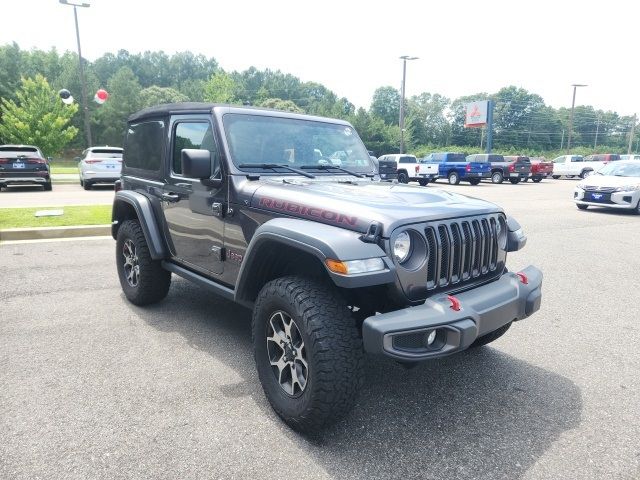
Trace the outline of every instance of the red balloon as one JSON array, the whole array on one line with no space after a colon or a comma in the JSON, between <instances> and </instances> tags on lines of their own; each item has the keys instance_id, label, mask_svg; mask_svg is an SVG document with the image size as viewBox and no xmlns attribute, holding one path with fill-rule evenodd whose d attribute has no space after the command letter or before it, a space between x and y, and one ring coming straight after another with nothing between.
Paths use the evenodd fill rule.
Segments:
<instances>
[{"instance_id":1,"label":"red balloon","mask_svg":"<svg viewBox=\"0 0 640 480\"><path fill-rule=\"evenodd\" d=\"M104 101L105 101L108 99L109 95L107 91L103 89L99 89L96 93L96 97L101 100Z\"/></svg>"}]
</instances>

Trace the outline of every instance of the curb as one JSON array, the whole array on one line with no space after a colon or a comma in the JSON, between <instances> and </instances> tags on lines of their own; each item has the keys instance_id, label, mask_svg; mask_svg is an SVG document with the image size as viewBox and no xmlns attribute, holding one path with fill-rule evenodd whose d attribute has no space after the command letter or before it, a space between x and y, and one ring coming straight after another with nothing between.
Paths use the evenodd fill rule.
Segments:
<instances>
[{"instance_id":1,"label":"curb","mask_svg":"<svg viewBox=\"0 0 640 480\"><path fill-rule=\"evenodd\" d=\"M32 240L37 239L51 239L75 237L100 236L111 236L111 224L107 225L89 225L34 228L20 228L0 230L0 241Z\"/></svg>"}]
</instances>

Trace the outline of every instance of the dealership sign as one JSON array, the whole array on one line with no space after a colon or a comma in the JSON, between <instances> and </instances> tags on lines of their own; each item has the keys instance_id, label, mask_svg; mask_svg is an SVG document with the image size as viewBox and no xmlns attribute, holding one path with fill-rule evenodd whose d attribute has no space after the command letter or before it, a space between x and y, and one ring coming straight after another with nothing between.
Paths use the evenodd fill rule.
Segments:
<instances>
[{"instance_id":1,"label":"dealership sign","mask_svg":"<svg viewBox=\"0 0 640 480\"><path fill-rule=\"evenodd\" d=\"M489 101L478 101L466 104L465 122L464 126L468 128L485 126L487 123L487 117L488 107Z\"/></svg>"}]
</instances>

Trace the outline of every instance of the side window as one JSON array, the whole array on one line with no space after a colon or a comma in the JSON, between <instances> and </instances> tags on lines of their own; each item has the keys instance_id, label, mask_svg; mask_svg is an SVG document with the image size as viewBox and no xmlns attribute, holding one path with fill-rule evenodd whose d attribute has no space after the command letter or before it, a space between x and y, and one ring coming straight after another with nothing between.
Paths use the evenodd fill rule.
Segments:
<instances>
[{"instance_id":1,"label":"side window","mask_svg":"<svg viewBox=\"0 0 640 480\"><path fill-rule=\"evenodd\" d=\"M576 156L572 156L571 158L571 162L580 162L584 159L582 157Z\"/></svg>"},{"instance_id":2,"label":"side window","mask_svg":"<svg viewBox=\"0 0 640 480\"><path fill-rule=\"evenodd\" d=\"M125 166L136 169L159 172L163 160L165 140L164 139L164 121L145 121L143 122L129 125L126 138L126 146L123 159Z\"/></svg>"},{"instance_id":3,"label":"side window","mask_svg":"<svg viewBox=\"0 0 640 480\"><path fill-rule=\"evenodd\" d=\"M211 126L208 122L181 122L176 124L174 131L172 159L172 172L178 175L182 173L181 158L182 149L204 149L210 151L213 165L213 174L217 174L220 167L218 153Z\"/></svg>"}]
</instances>

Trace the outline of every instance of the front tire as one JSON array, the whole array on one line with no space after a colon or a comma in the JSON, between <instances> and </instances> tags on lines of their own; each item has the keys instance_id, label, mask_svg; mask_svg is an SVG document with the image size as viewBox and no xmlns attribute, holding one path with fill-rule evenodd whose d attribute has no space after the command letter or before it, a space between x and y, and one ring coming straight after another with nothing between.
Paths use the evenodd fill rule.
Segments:
<instances>
[{"instance_id":1,"label":"front tire","mask_svg":"<svg viewBox=\"0 0 640 480\"><path fill-rule=\"evenodd\" d=\"M117 270L121 286L125 295L130 302L136 305L146 305L158 302L167 296L171 281L171 273L161 267L160 261L152 259L142 228L137 220L126 220L117 232L116 253Z\"/></svg>"},{"instance_id":2,"label":"front tire","mask_svg":"<svg viewBox=\"0 0 640 480\"><path fill-rule=\"evenodd\" d=\"M512 178L514 179L510 179L510 183L515 184L513 185L520 183L521 179L519 178Z\"/></svg>"},{"instance_id":3,"label":"front tire","mask_svg":"<svg viewBox=\"0 0 640 480\"><path fill-rule=\"evenodd\" d=\"M252 326L252 338L257 371L266 396L275 412L294 429L301 431L314 431L336 421L351 409L362 382L364 357L362 344L356 324L345 302L335 288L319 281L296 276L277 278L266 284L259 294L254 307Z\"/></svg>"},{"instance_id":4,"label":"front tire","mask_svg":"<svg viewBox=\"0 0 640 480\"><path fill-rule=\"evenodd\" d=\"M560 175L552 175L552 178L556 180L560 178Z\"/></svg>"},{"instance_id":5,"label":"front tire","mask_svg":"<svg viewBox=\"0 0 640 480\"><path fill-rule=\"evenodd\" d=\"M534 183L539 183L543 180L542 179L541 177L536 177L532 178L532 180Z\"/></svg>"},{"instance_id":6,"label":"front tire","mask_svg":"<svg viewBox=\"0 0 640 480\"><path fill-rule=\"evenodd\" d=\"M447 178L450 185L458 185L460 182L460 178L457 172L453 171L449 173Z\"/></svg>"},{"instance_id":7,"label":"front tire","mask_svg":"<svg viewBox=\"0 0 640 480\"><path fill-rule=\"evenodd\" d=\"M89 181L84 181L82 187L83 185L84 190L88 191L91 190L91 183L87 182Z\"/></svg>"},{"instance_id":8,"label":"front tire","mask_svg":"<svg viewBox=\"0 0 640 480\"><path fill-rule=\"evenodd\" d=\"M588 205L580 204L576 204L578 209L582 210L586 210L588 209Z\"/></svg>"},{"instance_id":9,"label":"front tire","mask_svg":"<svg viewBox=\"0 0 640 480\"><path fill-rule=\"evenodd\" d=\"M585 179L586 178L592 174L592 171L590 170L584 170L586 171L582 171L579 176L581 179Z\"/></svg>"},{"instance_id":10,"label":"front tire","mask_svg":"<svg viewBox=\"0 0 640 480\"><path fill-rule=\"evenodd\" d=\"M474 179L470 179L469 182L471 185L476 186L480 184L481 179L479 178L472 178Z\"/></svg>"},{"instance_id":11,"label":"front tire","mask_svg":"<svg viewBox=\"0 0 640 480\"><path fill-rule=\"evenodd\" d=\"M43 185L43 190L46 191L52 191L52 182L50 181L44 184Z\"/></svg>"},{"instance_id":12,"label":"front tire","mask_svg":"<svg viewBox=\"0 0 640 480\"><path fill-rule=\"evenodd\" d=\"M429 183L429 180L427 179L419 179L418 181L419 185L424 187L425 186Z\"/></svg>"}]
</instances>

